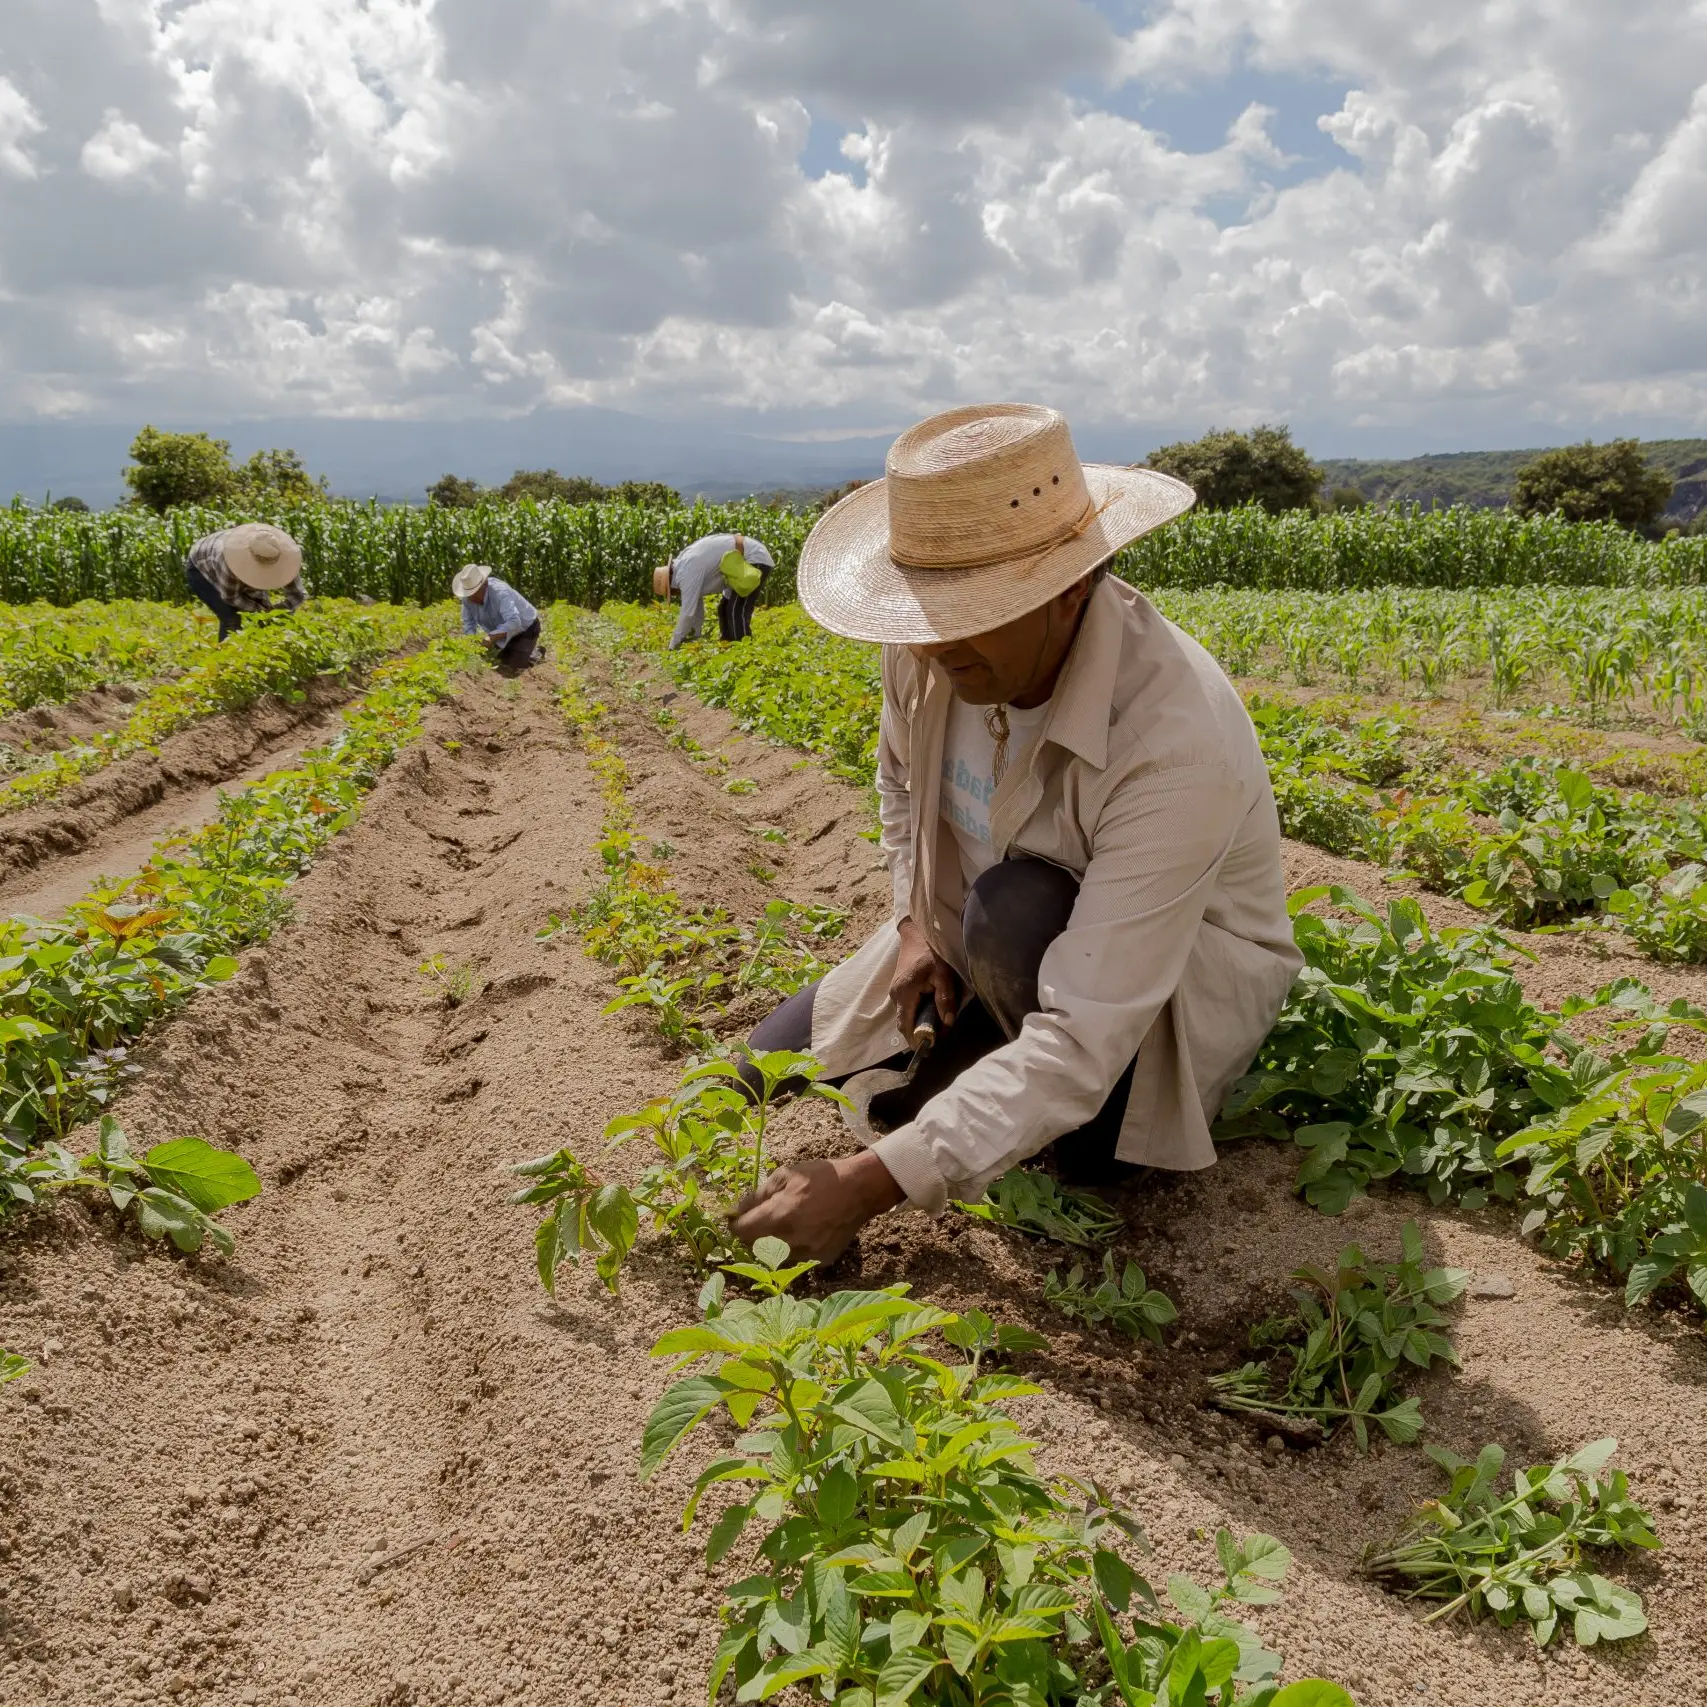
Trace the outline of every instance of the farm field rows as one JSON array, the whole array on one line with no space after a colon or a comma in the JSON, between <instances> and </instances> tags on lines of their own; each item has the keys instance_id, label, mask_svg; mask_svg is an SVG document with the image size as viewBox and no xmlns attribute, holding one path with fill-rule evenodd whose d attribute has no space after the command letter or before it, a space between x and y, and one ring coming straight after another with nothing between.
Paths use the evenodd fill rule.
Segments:
<instances>
[{"instance_id":1,"label":"farm field rows","mask_svg":"<svg viewBox=\"0 0 1707 1707\"><path fill-rule=\"evenodd\" d=\"M703 1701L723 1590L750 1562L705 1563L706 1517L685 1537L678 1518L706 1452L684 1448L645 1484L634 1476L669 1371L647 1353L658 1334L696 1321L698 1278L654 1235L639 1240L614 1297L569 1261L547 1300L510 1165L561 1148L645 1200L641 1146L605 1152L605 1125L675 1087L687 1049L739 1034L781 992L859 940L888 902L863 796L870 680L819 642L809 695L777 663L766 623L754 647L675 655L682 682L826 756L850 781L681 694L651 650L621 651L620 630L552 612L553 665L514 682L459 677L353 822L300 800L320 853L290 893L291 921L138 1046L118 1113L137 1149L188 1132L243 1153L260 1173L262 1195L222 1215L239 1240L230 1258L175 1262L93 1202L67 1198L0 1246L0 1339L33 1365L0 1391L0 1426L21 1422L0 1473L0 1533L18 1584L0 1612L0 1677L8 1700L416 1703ZM1293 1677L1334 1677L1367 1707L1414 1701L1669 1702L1687 1698L1706 1655L1706 1471L1685 1444L1707 1434L1701 1340L1679 1272L1636 1312L1603 1280L1522 1243L1509 1210L1449 1202L1499 1176L1488 1151L1520 1113L1501 1081L1497 1119L1450 1109L1457 1087L1417 1088L1459 1137L1441 1201L1381 1182L1396 1129L1379 1062L1322 1090L1322 1019L1302 1005L1285 1035L1312 1056L1308 1082L1268 1098L1305 1125L1361 1099L1340 1153L1307 1182L1319 1197L1362 1169L1376 1185L1332 1220L1294 1195L1300 1150L1264 1137L1229 1143L1219 1168L1109 1194L1114 1248L1177 1313L1155 1342L1127 1339L1097 1313L1098 1257L967 1216L883 1223L810 1295L906 1282L920 1302L994 1317L1044 1337L1016 1366L1040 1390L1009 1401L1048 1475L1095 1478L1142 1522L1157 1552L1130 1559L1159 1589L1174 1571L1216 1582L1215 1532L1273 1534L1296 1555L1278 1604L1241 1607ZM1438 1363L1406 1383L1434 1442L1470 1456L1494 1439L1536 1464L1611 1434L1665 1548L1596 1562L1645 1600L1650 1636L1581 1650L1562 1637L1538 1655L1524 1627L1427 1625L1358 1569L1445 1480L1416 1447L1351 1437L1296 1451L1206 1401L1302 1263L1330 1263L1349 1239L1391 1263L1410 1220L1429 1264L1465 1270L1467 1292L1444 1310L1460 1371ZM1638 954L1619 937L1524 937L1544 958L1520 973L1538 1010L1635 969L1664 1001L1707 997L1707 973ZM774 1159L826 1154L846 1143L832 1110L801 1102L781 1112L767 1141ZM1383 891L1377 868L1290 842L1289 879ZM1339 937L1320 946L1362 988L1408 945ZM1492 985L1489 947L1462 941L1458 973ZM1437 924L1471 917L1459 901L1423 895ZM762 654L753 696L731 692Z\"/></svg>"}]
</instances>

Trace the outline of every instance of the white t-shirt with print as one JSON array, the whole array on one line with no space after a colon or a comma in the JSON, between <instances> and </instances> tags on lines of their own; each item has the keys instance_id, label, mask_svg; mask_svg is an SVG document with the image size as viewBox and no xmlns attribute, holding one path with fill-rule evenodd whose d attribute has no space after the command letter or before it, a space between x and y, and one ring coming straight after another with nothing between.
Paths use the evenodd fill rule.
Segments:
<instances>
[{"instance_id":1,"label":"white t-shirt with print","mask_svg":"<svg viewBox=\"0 0 1707 1707\"><path fill-rule=\"evenodd\" d=\"M967 886L996 862L990 831L990 805L996 786L994 774L995 742L985 721L985 707L967 704L955 696L951 701L945 740L939 814L950 822L959 848ZM1009 728L1007 767L1011 771L1040 732L1049 710L1048 702L1026 711L1006 706Z\"/></svg>"}]
</instances>

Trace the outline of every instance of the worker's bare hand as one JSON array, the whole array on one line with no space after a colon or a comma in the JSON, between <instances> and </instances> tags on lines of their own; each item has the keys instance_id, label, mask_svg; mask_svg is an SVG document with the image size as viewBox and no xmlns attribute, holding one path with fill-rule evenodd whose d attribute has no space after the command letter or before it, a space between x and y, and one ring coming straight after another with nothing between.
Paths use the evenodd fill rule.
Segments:
<instances>
[{"instance_id":1,"label":"worker's bare hand","mask_svg":"<svg viewBox=\"0 0 1707 1707\"><path fill-rule=\"evenodd\" d=\"M912 1042L918 1009L927 992L933 996L942 1025L946 1028L954 1024L958 1008L958 980L953 968L932 949L921 927L910 916L899 923L900 950L889 993L902 1035Z\"/></svg>"},{"instance_id":2,"label":"worker's bare hand","mask_svg":"<svg viewBox=\"0 0 1707 1707\"><path fill-rule=\"evenodd\" d=\"M740 1201L731 1222L731 1231L748 1246L766 1236L782 1239L789 1247L792 1259L827 1265L839 1257L867 1221L904 1201L905 1195L876 1154L865 1152L853 1157L810 1161L777 1170Z\"/></svg>"}]
</instances>

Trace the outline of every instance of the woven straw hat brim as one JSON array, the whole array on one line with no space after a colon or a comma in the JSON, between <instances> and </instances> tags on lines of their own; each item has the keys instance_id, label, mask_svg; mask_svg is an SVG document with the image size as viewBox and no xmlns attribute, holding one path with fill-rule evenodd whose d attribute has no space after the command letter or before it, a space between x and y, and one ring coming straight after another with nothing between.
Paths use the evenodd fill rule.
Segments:
<instances>
[{"instance_id":1,"label":"woven straw hat brim","mask_svg":"<svg viewBox=\"0 0 1707 1707\"><path fill-rule=\"evenodd\" d=\"M232 530L222 547L222 555L228 569L237 580L252 589L266 591L279 590L293 582L301 572L302 554L300 546L283 531L264 524L244 524ZM269 540L278 547L278 555L269 559L257 558L253 549L257 540Z\"/></svg>"},{"instance_id":2,"label":"woven straw hat brim","mask_svg":"<svg viewBox=\"0 0 1707 1707\"><path fill-rule=\"evenodd\" d=\"M468 565L460 569L453 578L452 591L453 596L459 599L469 598L490 579L492 572L489 567L481 565Z\"/></svg>"},{"instance_id":3,"label":"woven straw hat brim","mask_svg":"<svg viewBox=\"0 0 1707 1707\"><path fill-rule=\"evenodd\" d=\"M883 480L861 486L824 515L804 545L797 573L798 597L810 615L827 630L851 639L912 645L959 640L994 629L1042 606L1133 540L1177 518L1192 506L1195 494L1187 484L1153 469L1087 464L1082 470L1098 514L1088 528L1060 545L1013 560L967 569L917 569L900 567L890 557L888 507Z\"/></svg>"}]
</instances>

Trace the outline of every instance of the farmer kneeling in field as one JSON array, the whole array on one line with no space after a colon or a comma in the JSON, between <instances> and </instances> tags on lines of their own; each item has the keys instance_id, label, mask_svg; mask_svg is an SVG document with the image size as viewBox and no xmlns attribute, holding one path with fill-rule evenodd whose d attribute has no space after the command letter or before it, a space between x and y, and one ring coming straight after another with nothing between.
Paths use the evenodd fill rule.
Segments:
<instances>
[{"instance_id":1,"label":"farmer kneeling in field","mask_svg":"<svg viewBox=\"0 0 1707 1707\"><path fill-rule=\"evenodd\" d=\"M280 593L285 608L296 609L307 597L301 577L302 551L295 539L269 524L252 523L235 526L198 539L190 549L185 564L186 583L191 594L207 606L218 620L220 642L240 628L242 615L274 609L273 591Z\"/></svg>"},{"instance_id":2,"label":"farmer kneeling in field","mask_svg":"<svg viewBox=\"0 0 1707 1707\"><path fill-rule=\"evenodd\" d=\"M775 564L770 551L760 542L745 535L725 533L702 537L683 549L670 563L654 569L654 596L667 601L673 590L682 597L682 610L672 635L669 650L674 650L702 633L704 598L720 593L718 614L720 636L725 642L749 638L759 591Z\"/></svg>"},{"instance_id":3,"label":"farmer kneeling in field","mask_svg":"<svg viewBox=\"0 0 1707 1707\"><path fill-rule=\"evenodd\" d=\"M461 631L465 636L480 633L501 673L509 674L529 667L545 655L540 643L541 625L537 609L486 566L472 563L459 570L453 579L452 592L461 602Z\"/></svg>"},{"instance_id":4,"label":"farmer kneeling in field","mask_svg":"<svg viewBox=\"0 0 1707 1707\"><path fill-rule=\"evenodd\" d=\"M927 998L945 1030L912 1084L872 1108L891 1129L860 1155L781 1168L740 1207L733 1228L743 1240L780 1236L798 1257L832 1261L871 1217L908 1203L933 1215L1049 1145L1068 1179L1107 1184L1142 1166L1195 1170L1215 1160L1208 1125L1276 1019L1300 965L1286 910L1277 809L1252 725L1235 690L1207 653L1105 568L1116 550L1188 509L1191 489L1158 471L1080 464L1064 419L1044 407L997 405L957 409L914 426L891 447L885 481L859 488L817 523L799 563L800 600L832 633L884 643L878 774L882 843L893 879L894 915L850 959L776 1009L751 1034L752 1050L811 1049L833 1080L884 1063L904 1066Z\"/></svg>"}]
</instances>

